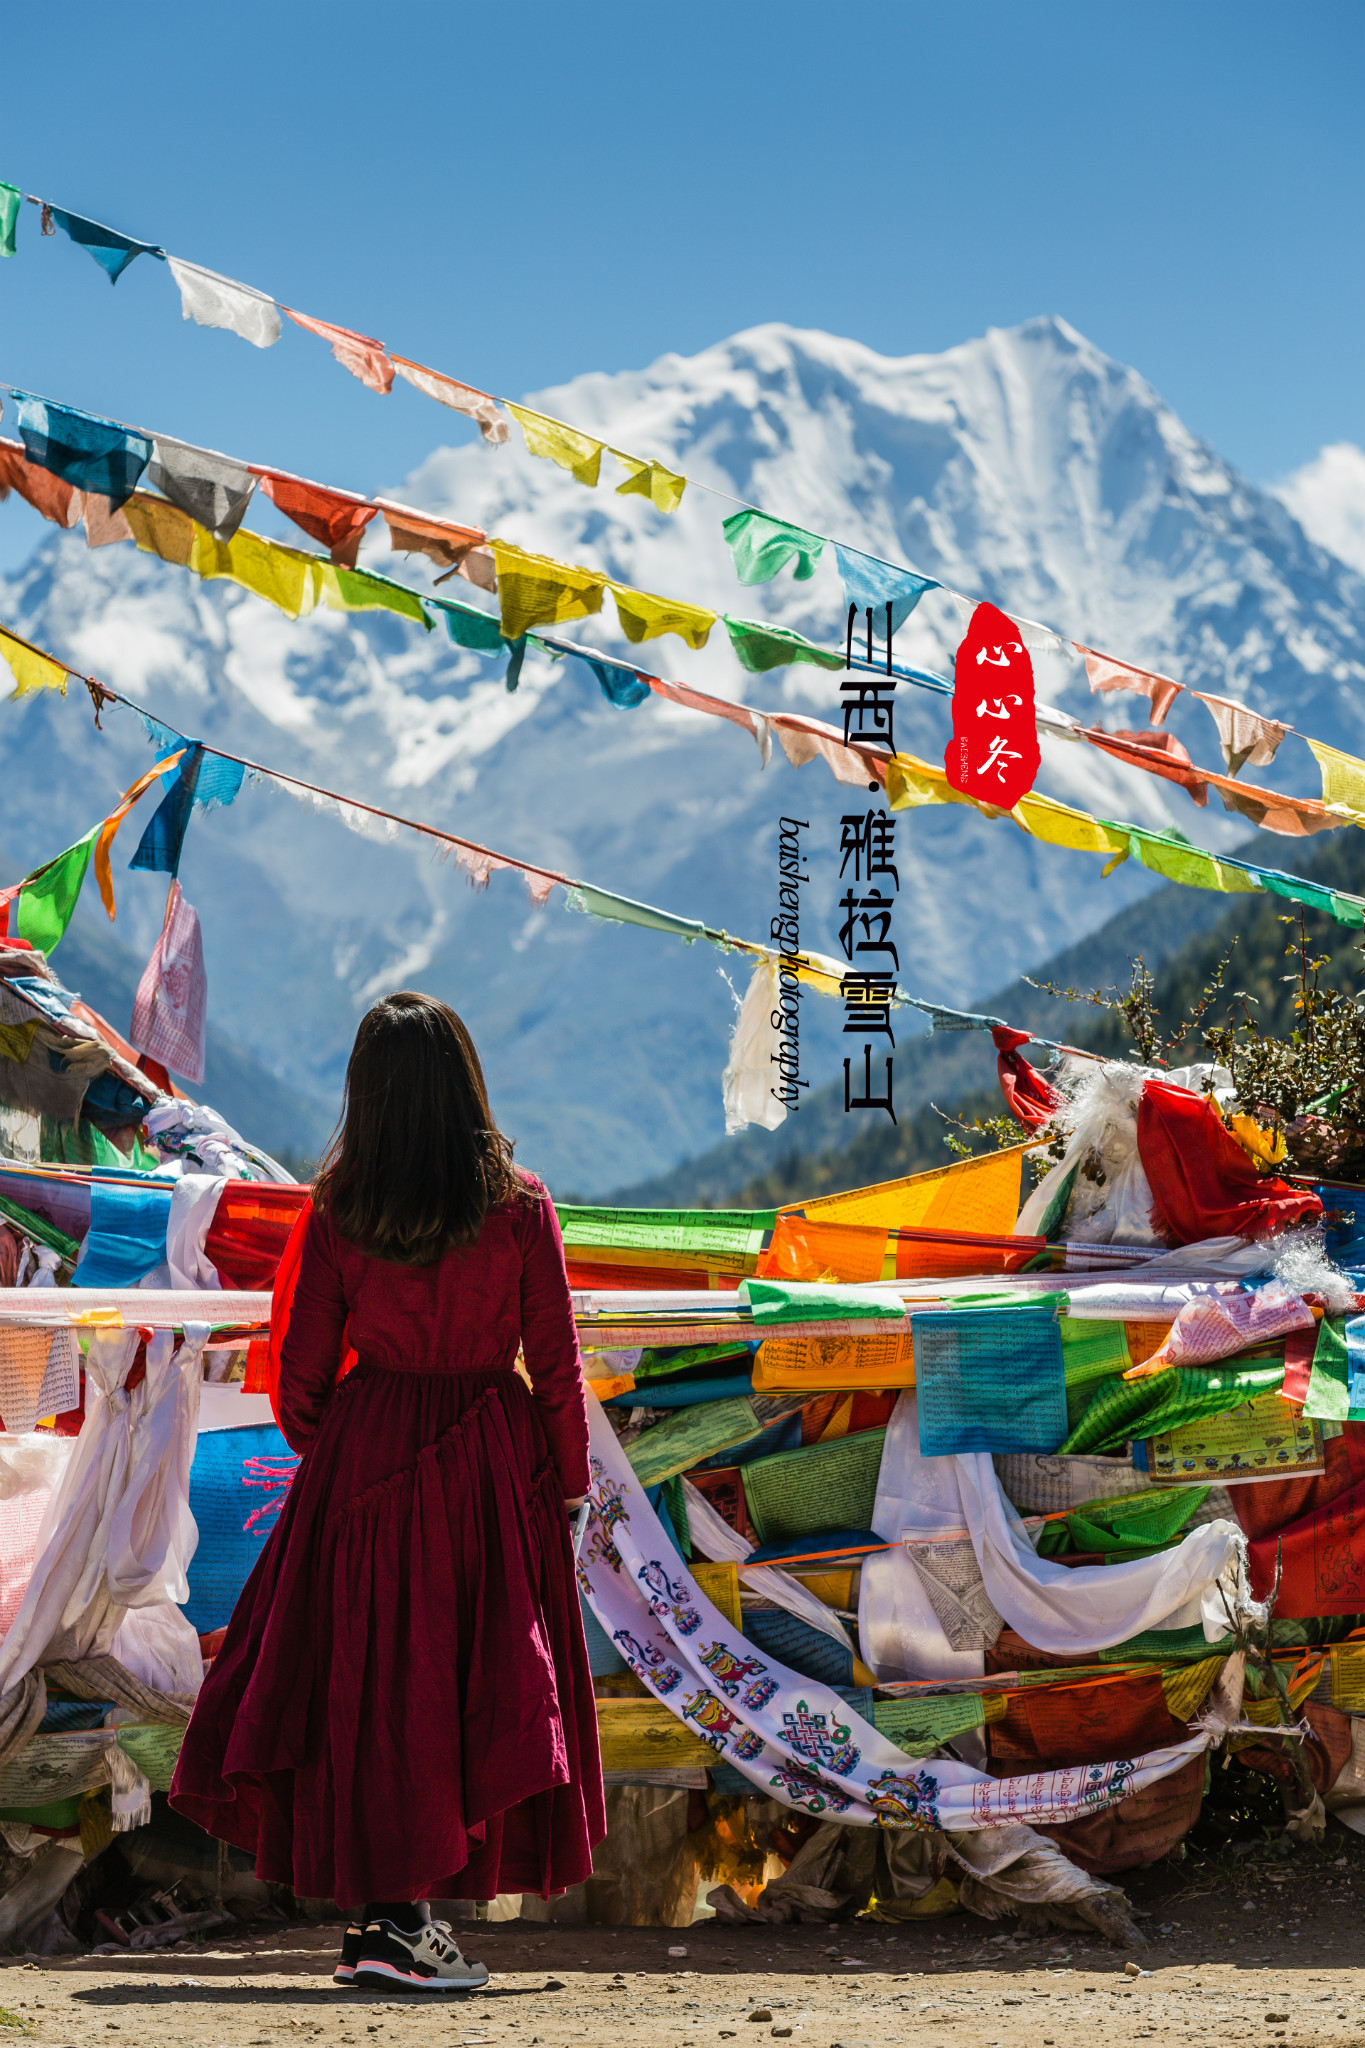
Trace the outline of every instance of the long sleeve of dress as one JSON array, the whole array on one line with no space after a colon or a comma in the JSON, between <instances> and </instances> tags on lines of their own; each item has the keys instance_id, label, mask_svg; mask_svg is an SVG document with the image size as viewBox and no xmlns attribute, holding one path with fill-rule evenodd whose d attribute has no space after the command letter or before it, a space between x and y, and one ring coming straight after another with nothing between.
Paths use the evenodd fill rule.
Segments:
<instances>
[{"instance_id":1,"label":"long sleeve of dress","mask_svg":"<svg viewBox=\"0 0 1365 2048\"><path fill-rule=\"evenodd\" d=\"M327 1226L314 1214L305 1236L287 1332L281 1350L278 1395L281 1429L292 1450L301 1454L312 1440L337 1377L348 1310L340 1274L331 1254Z\"/></svg>"},{"instance_id":2,"label":"long sleeve of dress","mask_svg":"<svg viewBox=\"0 0 1365 2048\"><path fill-rule=\"evenodd\" d=\"M565 1495L571 1498L586 1494L589 1488L588 1427L580 1355L558 1219L549 1195L542 1194L531 1211L525 1226L521 1288L522 1354Z\"/></svg>"}]
</instances>

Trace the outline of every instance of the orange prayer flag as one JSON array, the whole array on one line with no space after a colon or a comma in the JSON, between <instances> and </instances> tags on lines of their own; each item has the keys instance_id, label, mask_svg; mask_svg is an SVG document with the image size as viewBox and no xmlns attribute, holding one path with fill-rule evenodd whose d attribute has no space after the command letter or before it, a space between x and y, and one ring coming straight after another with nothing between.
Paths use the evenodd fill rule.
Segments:
<instances>
[{"instance_id":1,"label":"orange prayer flag","mask_svg":"<svg viewBox=\"0 0 1365 2048\"><path fill-rule=\"evenodd\" d=\"M94 850L94 867L101 898L111 921L115 921L116 913L110 862L110 853L114 839L123 820L147 789L162 775L175 768L186 750L181 749L156 764L135 782L125 794L117 808L107 817L100 828Z\"/></svg>"}]
</instances>

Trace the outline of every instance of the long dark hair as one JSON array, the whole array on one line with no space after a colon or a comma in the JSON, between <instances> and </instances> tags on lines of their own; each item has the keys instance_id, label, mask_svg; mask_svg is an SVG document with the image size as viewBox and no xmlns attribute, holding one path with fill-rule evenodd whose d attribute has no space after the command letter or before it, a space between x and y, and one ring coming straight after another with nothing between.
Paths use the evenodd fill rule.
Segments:
<instances>
[{"instance_id":1,"label":"long dark hair","mask_svg":"<svg viewBox=\"0 0 1365 2048\"><path fill-rule=\"evenodd\" d=\"M453 1246L475 1243L487 1213L524 1189L512 1160L512 1143L494 1124L478 1054L463 1020L445 1003L414 991L400 991L376 1003L361 1021L347 1067L342 1115L313 1183L313 1207L327 1214L341 1236L377 1258L408 1264L430 1264Z\"/></svg>"}]
</instances>

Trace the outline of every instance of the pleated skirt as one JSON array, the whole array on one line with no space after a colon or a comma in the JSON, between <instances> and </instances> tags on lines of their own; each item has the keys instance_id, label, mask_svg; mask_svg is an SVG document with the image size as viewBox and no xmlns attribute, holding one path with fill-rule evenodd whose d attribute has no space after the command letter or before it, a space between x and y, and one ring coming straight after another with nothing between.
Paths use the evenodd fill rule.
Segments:
<instances>
[{"instance_id":1,"label":"pleated skirt","mask_svg":"<svg viewBox=\"0 0 1365 2048\"><path fill-rule=\"evenodd\" d=\"M605 1833L596 1715L563 1497L531 1393L515 1372L395 1371L361 1362L340 1384L292 1483L277 1524L243 1590L186 1732L170 1803L214 1835L253 1853L259 1876L350 1909L368 1900L560 1892L590 1875L592 1847Z\"/></svg>"}]
</instances>

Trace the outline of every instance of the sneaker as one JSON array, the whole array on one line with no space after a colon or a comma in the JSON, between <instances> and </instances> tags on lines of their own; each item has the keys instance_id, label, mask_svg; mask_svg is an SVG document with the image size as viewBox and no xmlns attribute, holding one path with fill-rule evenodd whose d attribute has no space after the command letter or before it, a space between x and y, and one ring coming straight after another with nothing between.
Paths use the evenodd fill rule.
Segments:
<instances>
[{"instance_id":1,"label":"sneaker","mask_svg":"<svg viewBox=\"0 0 1365 2048\"><path fill-rule=\"evenodd\" d=\"M353 1923L346 1928L343 1938L341 1954L334 1970L332 1980L335 1984L348 1987L354 1982L356 1967L360 1954L365 1930L360 1923Z\"/></svg>"},{"instance_id":2,"label":"sneaker","mask_svg":"<svg viewBox=\"0 0 1365 2048\"><path fill-rule=\"evenodd\" d=\"M483 1964L465 1960L447 1922L433 1921L414 1932L396 1926L391 1920L381 1920L367 1924L352 1980L357 1987L395 1986L419 1990L448 1991L481 1988L488 1982L488 1972Z\"/></svg>"}]
</instances>

